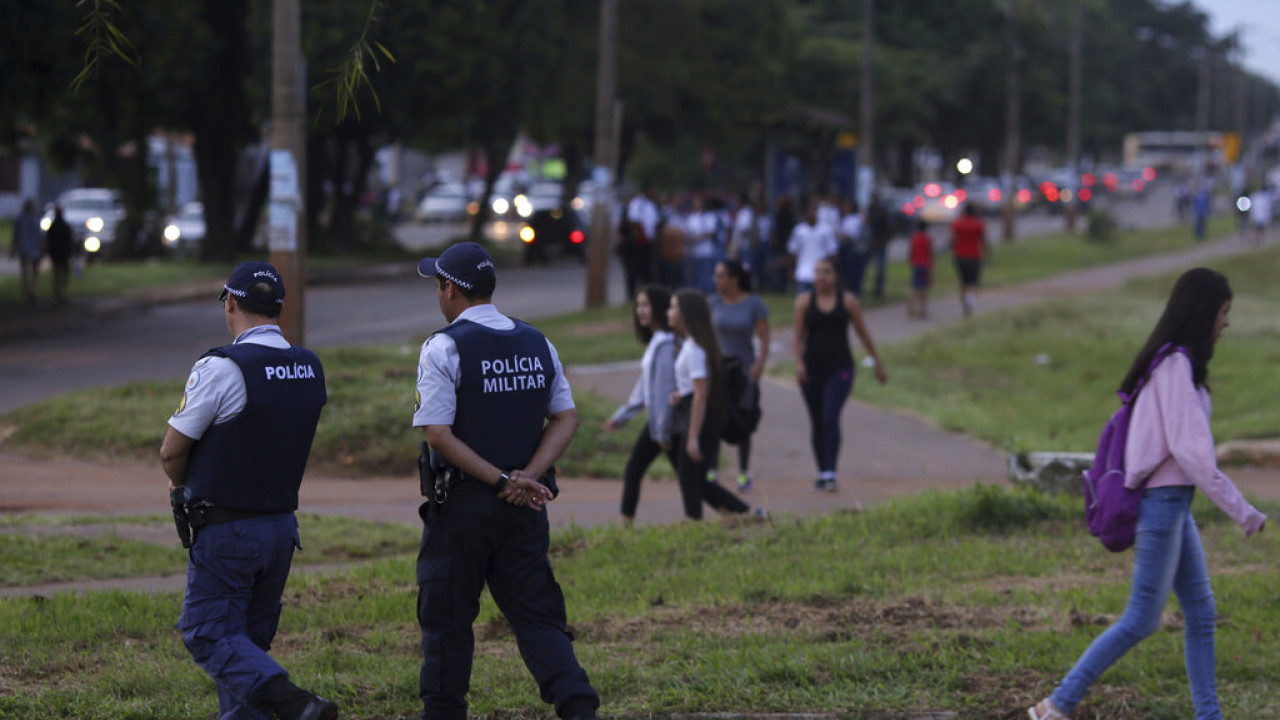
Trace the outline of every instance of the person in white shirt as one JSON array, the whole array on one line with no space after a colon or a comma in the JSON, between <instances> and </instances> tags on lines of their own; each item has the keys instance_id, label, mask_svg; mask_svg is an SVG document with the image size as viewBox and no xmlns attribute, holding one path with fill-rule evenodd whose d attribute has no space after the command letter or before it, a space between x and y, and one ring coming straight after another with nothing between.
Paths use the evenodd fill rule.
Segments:
<instances>
[{"instance_id":1,"label":"person in white shirt","mask_svg":"<svg viewBox=\"0 0 1280 720\"><path fill-rule=\"evenodd\" d=\"M795 226L788 241L787 250L794 258L795 269L794 273L797 295L813 290L814 269L820 260L834 256L838 249L835 237L824 230L817 220L817 208L815 204L811 204L806 212L805 220Z\"/></svg>"},{"instance_id":2,"label":"person in white shirt","mask_svg":"<svg viewBox=\"0 0 1280 720\"><path fill-rule=\"evenodd\" d=\"M846 288L857 297L861 297L866 266L870 248L869 239L864 231L862 214L858 211L857 203L851 199L843 199L840 204L841 218L838 235L841 270Z\"/></svg>"},{"instance_id":3,"label":"person in white shirt","mask_svg":"<svg viewBox=\"0 0 1280 720\"><path fill-rule=\"evenodd\" d=\"M627 205L626 221L621 228L621 237L619 243L619 254L624 266L626 282L629 296L634 296L638 289L651 280L654 261L654 246L656 242L659 217L658 209L653 200L654 190L652 184L646 183L640 193L631 198Z\"/></svg>"},{"instance_id":4,"label":"person in white shirt","mask_svg":"<svg viewBox=\"0 0 1280 720\"><path fill-rule=\"evenodd\" d=\"M1273 209L1273 200L1272 189L1264 184L1260 189L1249 196L1250 203L1249 212L1249 223L1251 230L1251 237L1255 245L1260 245L1265 242L1268 228L1272 221Z\"/></svg>"}]
</instances>

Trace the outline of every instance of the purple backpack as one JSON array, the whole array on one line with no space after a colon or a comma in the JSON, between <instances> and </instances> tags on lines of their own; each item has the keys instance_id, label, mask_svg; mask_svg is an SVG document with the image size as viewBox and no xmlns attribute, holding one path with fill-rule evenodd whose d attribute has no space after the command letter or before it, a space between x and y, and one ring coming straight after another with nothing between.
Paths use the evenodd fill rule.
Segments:
<instances>
[{"instance_id":1,"label":"purple backpack","mask_svg":"<svg viewBox=\"0 0 1280 720\"><path fill-rule=\"evenodd\" d=\"M1109 551L1118 552L1128 549L1134 542L1142 491L1141 487L1132 490L1125 487L1125 455L1129 425L1134 401L1156 367L1171 353L1179 352L1190 357L1187 349L1166 344L1157 351L1146 372L1138 381L1131 394L1117 392L1123 403L1105 424L1098 443L1092 467L1083 473L1086 522L1091 533L1097 537Z\"/></svg>"}]
</instances>

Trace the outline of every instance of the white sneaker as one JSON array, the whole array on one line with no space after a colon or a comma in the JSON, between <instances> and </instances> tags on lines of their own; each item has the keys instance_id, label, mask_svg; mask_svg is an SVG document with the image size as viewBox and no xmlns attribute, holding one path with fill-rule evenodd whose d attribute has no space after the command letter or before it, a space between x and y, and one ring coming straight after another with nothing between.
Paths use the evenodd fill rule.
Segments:
<instances>
[{"instance_id":1,"label":"white sneaker","mask_svg":"<svg viewBox=\"0 0 1280 720\"><path fill-rule=\"evenodd\" d=\"M1063 713L1052 703L1050 699L1046 698L1036 705L1028 710L1028 715L1031 720L1071 720L1070 716Z\"/></svg>"}]
</instances>

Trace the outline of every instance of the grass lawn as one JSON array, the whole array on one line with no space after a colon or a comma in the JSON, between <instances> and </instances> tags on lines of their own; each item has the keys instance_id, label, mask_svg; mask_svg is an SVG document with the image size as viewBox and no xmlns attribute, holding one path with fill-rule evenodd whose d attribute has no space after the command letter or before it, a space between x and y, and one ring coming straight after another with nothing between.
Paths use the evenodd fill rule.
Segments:
<instances>
[{"instance_id":1,"label":"grass lawn","mask_svg":"<svg viewBox=\"0 0 1280 720\"><path fill-rule=\"evenodd\" d=\"M567 599L577 652L603 699L605 717L641 719L689 713L837 712L844 717L906 718L906 711L951 711L963 719L1010 718L1048 692L1095 636L1124 607L1132 556L1108 553L1082 529L1080 500L978 486L961 492L895 500L862 513L739 525L705 522L635 530L571 528L554 533L551 556ZM0 717L153 718L208 718L217 710L212 683L191 661L172 626L180 610L181 594L104 593L0 600ZM419 656L412 555L372 559L339 574L292 579L273 652L298 683L339 701L345 716L374 720L416 717ZM1197 504L1218 604L1218 687L1227 717L1276 717L1274 679L1280 671L1280 576L1270 571L1280 540L1271 532L1246 541L1217 510ZM1159 630L1104 675L1076 714L1087 719L1171 720L1191 713L1182 661L1181 619L1171 603ZM471 714L498 720L552 718L520 661L509 628L486 595L478 618Z\"/></svg>"},{"instance_id":2,"label":"grass lawn","mask_svg":"<svg viewBox=\"0 0 1280 720\"><path fill-rule=\"evenodd\" d=\"M0 587L24 586L78 580L162 575L185 572L186 554L178 542L171 516L122 517L100 516L0 515ZM294 557L297 564L324 564L415 553L420 539L419 531L409 526L330 516L303 514L299 516L304 549Z\"/></svg>"},{"instance_id":3,"label":"grass lawn","mask_svg":"<svg viewBox=\"0 0 1280 720\"><path fill-rule=\"evenodd\" d=\"M1092 451L1103 423L1119 402L1113 394L1139 347L1156 323L1177 274L1132 281L1119 291L982 314L966 322L881 349L892 376L888 384L863 383L856 392L859 399L929 417L946 429L974 435L1011 451L1046 450ZM1275 270L1280 264L1280 250L1273 249L1212 264L1229 277L1235 294L1230 326L1218 346L1209 372L1214 401L1213 427L1217 440L1280 436L1280 412L1271 393L1260 389L1274 387L1273 370L1280 361L1280 316L1276 312L1280 288L1275 282Z\"/></svg>"}]
</instances>

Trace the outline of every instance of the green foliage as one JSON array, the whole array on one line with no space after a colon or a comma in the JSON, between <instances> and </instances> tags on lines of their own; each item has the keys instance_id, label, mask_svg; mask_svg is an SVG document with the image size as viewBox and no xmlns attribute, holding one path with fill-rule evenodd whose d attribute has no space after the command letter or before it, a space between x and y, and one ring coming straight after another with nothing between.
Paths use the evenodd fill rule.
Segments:
<instances>
[{"instance_id":1,"label":"green foliage","mask_svg":"<svg viewBox=\"0 0 1280 720\"><path fill-rule=\"evenodd\" d=\"M1091 209L1088 213L1086 235L1087 239L1093 242L1110 243L1114 241L1117 229L1117 224L1114 214L1108 209Z\"/></svg>"},{"instance_id":2,"label":"green foliage","mask_svg":"<svg viewBox=\"0 0 1280 720\"><path fill-rule=\"evenodd\" d=\"M361 118L358 95L361 87L368 89L377 109L381 111L381 102L370 77L366 63L372 65L374 73L381 70L379 55L391 62L395 63L395 57L385 45L371 38L387 5L386 0L371 0L368 14L360 36L347 53L343 63L330 71L330 77L316 88L323 89L327 86L332 87L334 104L336 108L338 125L345 121L349 112L353 112L358 122ZM323 108L322 104L316 115L318 121Z\"/></svg>"},{"instance_id":3,"label":"green foliage","mask_svg":"<svg viewBox=\"0 0 1280 720\"><path fill-rule=\"evenodd\" d=\"M76 31L76 35L84 35L87 39L83 70L71 81L71 88L78 90L88 78L95 75L100 63L108 57L118 58L136 69L139 65L139 59L129 39L112 21L112 12L120 10L120 4L114 0L78 0L76 7L90 6L84 17L84 22Z\"/></svg>"}]
</instances>

